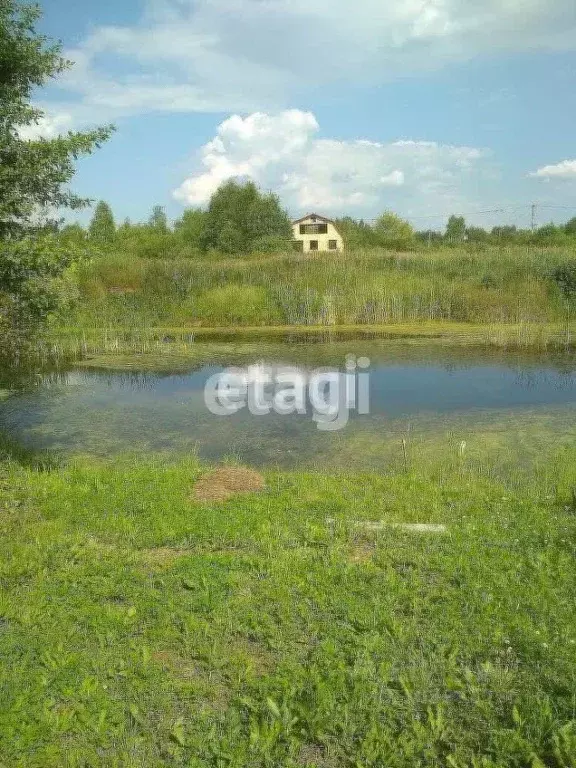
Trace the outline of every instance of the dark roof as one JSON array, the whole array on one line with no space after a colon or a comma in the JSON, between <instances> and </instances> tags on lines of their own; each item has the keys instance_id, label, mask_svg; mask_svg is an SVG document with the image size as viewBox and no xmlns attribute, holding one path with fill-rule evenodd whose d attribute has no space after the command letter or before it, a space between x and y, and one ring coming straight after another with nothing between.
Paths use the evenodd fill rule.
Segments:
<instances>
[{"instance_id":1,"label":"dark roof","mask_svg":"<svg viewBox=\"0 0 576 768\"><path fill-rule=\"evenodd\" d=\"M310 213L298 219L293 221L292 224L297 224L302 222L310 218L315 218L321 221L334 224L334 221L330 219L315 213Z\"/></svg>"}]
</instances>

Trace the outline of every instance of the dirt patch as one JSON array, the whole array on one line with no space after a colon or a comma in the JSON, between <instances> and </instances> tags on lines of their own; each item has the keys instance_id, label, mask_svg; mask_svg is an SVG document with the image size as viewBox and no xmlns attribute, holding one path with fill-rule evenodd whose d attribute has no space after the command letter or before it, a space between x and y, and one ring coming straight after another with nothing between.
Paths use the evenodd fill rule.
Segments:
<instances>
[{"instance_id":1,"label":"dirt patch","mask_svg":"<svg viewBox=\"0 0 576 768\"><path fill-rule=\"evenodd\" d=\"M349 562L356 564L365 564L372 561L376 548L373 543L365 542L358 542L349 550L348 557Z\"/></svg>"},{"instance_id":2,"label":"dirt patch","mask_svg":"<svg viewBox=\"0 0 576 768\"><path fill-rule=\"evenodd\" d=\"M301 747L297 760L298 765L302 766L305 768L331 768L337 764L327 756L326 751L323 746L318 745L306 744Z\"/></svg>"},{"instance_id":3,"label":"dirt patch","mask_svg":"<svg viewBox=\"0 0 576 768\"><path fill-rule=\"evenodd\" d=\"M265 488L265 482L263 476L254 470L243 467L222 467L211 471L200 478L195 484L192 495L192 500L205 502L218 501L224 501L235 495L259 492Z\"/></svg>"},{"instance_id":4,"label":"dirt patch","mask_svg":"<svg viewBox=\"0 0 576 768\"><path fill-rule=\"evenodd\" d=\"M190 554L190 550L186 549L163 547L159 547L159 548L140 550L139 553L140 558L146 565L157 566L169 565L174 562L174 561Z\"/></svg>"}]
</instances>

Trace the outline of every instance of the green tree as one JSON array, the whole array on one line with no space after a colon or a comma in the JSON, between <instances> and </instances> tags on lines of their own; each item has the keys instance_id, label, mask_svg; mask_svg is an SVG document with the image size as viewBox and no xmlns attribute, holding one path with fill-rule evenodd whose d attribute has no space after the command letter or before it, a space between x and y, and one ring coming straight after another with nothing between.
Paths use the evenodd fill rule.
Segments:
<instances>
[{"instance_id":1,"label":"green tree","mask_svg":"<svg viewBox=\"0 0 576 768\"><path fill-rule=\"evenodd\" d=\"M201 239L203 250L214 248L226 253L247 253L255 249L264 237L272 237L287 241L292 237L291 223L286 212L282 210L278 199L275 195L261 193L253 182L241 183L236 180L230 180L221 186L213 195L209 205L205 222L205 228Z\"/></svg>"},{"instance_id":2,"label":"green tree","mask_svg":"<svg viewBox=\"0 0 576 768\"><path fill-rule=\"evenodd\" d=\"M404 249L409 247L415 243L415 232L411 224L392 212L384 212L377 220L374 226L374 230L378 237L380 243L384 246L389 248Z\"/></svg>"},{"instance_id":3,"label":"green tree","mask_svg":"<svg viewBox=\"0 0 576 768\"><path fill-rule=\"evenodd\" d=\"M475 227L471 226L466 229L466 241L474 243L484 243L488 241L490 236L488 232L484 229L480 227Z\"/></svg>"},{"instance_id":4,"label":"green tree","mask_svg":"<svg viewBox=\"0 0 576 768\"><path fill-rule=\"evenodd\" d=\"M378 235L370 224L362 220L356 220L351 217L348 216L335 220L336 228L342 236L347 250L351 251L378 247L381 243Z\"/></svg>"},{"instance_id":5,"label":"green tree","mask_svg":"<svg viewBox=\"0 0 576 768\"><path fill-rule=\"evenodd\" d=\"M149 226L153 228L155 232L164 234L169 231L167 217L164 208L160 205L154 205L149 221Z\"/></svg>"},{"instance_id":6,"label":"green tree","mask_svg":"<svg viewBox=\"0 0 576 768\"><path fill-rule=\"evenodd\" d=\"M0 338L7 347L7 339L17 339L33 333L55 308L56 284L71 262L71 256L56 238L44 236L49 209L65 207L78 208L87 203L66 187L74 175L74 160L91 152L108 138L112 129L105 127L87 132L73 132L52 139L36 138L37 128L43 117L43 112L31 105L31 98L36 89L56 77L71 64L61 57L61 49L35 30L40 14L39 7L21 4L13 0L0 0L0 326Z\"/></svg>"},{"instance_id":7,"label":"green tree","mask_svg":"<svg viewBox=\"0 0 576 768\"><path fill-rule=\"evenodd\" d=\"M445 238L448 242L455 243L460 243L465 240L466 232L466 223L464 217L462 216L451 215L448 221L446 229Z\"/></svg>"},{"instance_id":8,"label":"green tree","mask_svg":"<svg viewBox=\"0 0 576 768\"><path fill-rule=\"evenodd\" d=\"M114 239L116 232L116 228L112 210L108 203L104 201L99 201L97 205L89 227L89 235L92 240L100 244L111 243Z\"/></svg>"},{"instance_id":9,"label":"green tree","mask_svg":"<svg viewBox=\"0 0 576 768\"><path fill-rule=\"evenodd\" d=\"M572 217L565 225L564 228L565 233L569 235L574 236L576 235L576 217Z\"/></svg>"},{"instance_id":10,"label":"green tree","mask_svg":"<svg viewBox=\"0 0 576 768\"><path fill-rule=\"evenodd\" d=\"M61 228L59 234L59 239L66 243L85 243L87 234L84 228L79 223L72 223L74 224L69 224Z\"/></svg>"},{"instance_id":11,"label":"green tree","mask_svg":"<svg viewBox=\"0 0 576 768\"><path fill-rule=\"evenodd\" d=\"M206 224L207 213L199 209L190 208L185 210L180 219L176 220L174 225L175 233L184 245L194 250L200 250L202 246Z\"/></svg>"},{"instance_id":12,"label":"green tree","mask_svg":"<svg viewBox=\"0 0 576 768\"><path fill-rule=\"evenodd\" d=\"M420 241L425 243L428 245L437 244L443 241L443 236L441 233L434 230L428 229L429 230L419 231L416 234L416 238Z\"/></svg>"},{"instance_id":13,"label":"green tree","mask_svg":"<svg viewBox=\"0 0 576 768\"><path fill-rule=\"evenodd\" d=\"M519 233L517 227L514 225L500 225L492 228L491 233L491 239L497 242L508 243L514 241L517 237Z\"/></svg>"}]
</instances>

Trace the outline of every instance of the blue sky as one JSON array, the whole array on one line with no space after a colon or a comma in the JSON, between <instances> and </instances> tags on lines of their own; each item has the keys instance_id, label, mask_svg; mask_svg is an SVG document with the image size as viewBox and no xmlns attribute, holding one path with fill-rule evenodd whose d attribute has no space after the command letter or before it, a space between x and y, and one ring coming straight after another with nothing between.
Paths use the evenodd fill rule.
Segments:
<instances>
[{"instance_id":1,"label":"blue sky","mask_svg":"<svg viewBox=\"0 0 576 768\"><path fill-rule=\"evenodd\" d=\"M229 176L248 177L279 194L286 208L296 216L309 210L369 218L388 208L412 219L419 228L441 227L448 212L467 213L470 223L487 226L505 220L527 225L530 203L538 202L538 223L576 216L576 5L570 0L343 0L109 0L45 0L41 31L61 40L75 67L55 84L35 95L47 118L37 129L46 135L105 122L118 126L113 139L94 156L80 162L74 188L81 194L110 201L118 218L145 219L154 204L163 204L173 218L187 205L205 205L212 191Z\"/></svg>"}]
</instances>

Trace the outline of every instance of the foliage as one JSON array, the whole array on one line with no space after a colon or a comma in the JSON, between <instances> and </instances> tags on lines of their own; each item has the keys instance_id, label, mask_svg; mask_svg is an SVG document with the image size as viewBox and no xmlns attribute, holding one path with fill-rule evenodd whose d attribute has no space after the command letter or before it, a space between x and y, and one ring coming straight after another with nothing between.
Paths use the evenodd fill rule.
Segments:
<instances>
[{"instance_id":1,"label":"foliage","mask_svg":"<svg viewBox=\"0 0 576 768\"><path fill-rule=\"evenodd\" d=\"M484 228L478 227L469 226L466 230L466 238L468 242L477 243L484 243L488 242L489 238L489 234Z\"/></svg>"},{"instance_id":2,"label":"foliage","mask_svg":"<svg viewBox=\"0 0 576 768\"><path fill-rule=\"evenodd\" d=\"M0 336L3 340L0 355L9 357L41 329L52 314L66 306L66 300L76 296L77 286L66 276L66 270L78 261L81 256L76 243L67 247L53 236L36 237L0 242Z\"/></svg>"},{"instance_id":3,"label":"foliage","mask_svg":"<svg viewBox=\"0 0 576 768\"><path fill-rule=\"evenodd\" d=\"M502 242L511 242L515 240L519 233L517 227L514 225L505 225L501 226L496 226L491 229L491 237L493 241Z\"/></svg>"},{"instance_id":4,"label":"foliage","mask_svg":"<svg viewBox=\"0 0 576 768\"><path fill-rule=\"evenodd\" d=\"M148 223L152 229L160 233L165 234L169 231L167 218L164 207L156 204L153 209Z\"/></svg>"},{"instance_id":5,"label":"foliage","mask_svg":"<svg viewBox=\"0 0 576 768\"><path fill-rule=\"evenodd\" d=\"M259 254L234 260L214 254L208 259L181 257L158 258L156 250L149 259L127 257L128 249L122 246L112 254L82 268L82 306L67 316L66 325L77 326L78 335L89 328L155 326L189 327L233 324L252 325L327 325L417 323L435 321L489 323L563 323L575 317L574 295L563 296L554 272L575 260L570 250L519 248L504 250L488 247L481 252L471 251L471 247L427 248L417 253L402 254L374 251L318 254L312 261L299 255L278 253L264 258ZM250 303L250 288L262 289L250 310L236 312L226 302ZM119 299L114 293L125 285L135 289L129 301ZM227 296L219 289L234 285L234 291ZM242 291L247 291L246 302L242 298Z\"/></svg>"},{"instance_id":6,"label":"foliage","mask_svg":"<svg viewBox=\"0 0 576 768\"><path fill-rule=\"evenodd\" d=\"M200 209L195 209L189 208L184 211L180 219L176 220L174 227L176 236L181 240L183 244L194 250L200 251L204 240L207 218L207 213Z\"/></svg>"},{"instance_id":7,"label":"foliage","mask_svg":"<svg viewBox=\"0 0 576 768\"><path fill-rule=\"evenodd\" d=\"M256 243L263 237L273 236L282 239L290 240L292 236L291 224L286 212L281 209L278 197L261 193L253 182L243 184L235 180L230 180L221 186L213 195L208 208L202 240L203 250L215 249L228 254L250 253L254 248Z\"/></svg>"},{"instance_id":8,"label":"foliage","mask_svg":"<svg viewBox=\"0 0 576 768\"><path fill-rule=\"evenodd\" d=\"M334 221L337 229L344 239L345 248L352 251L360 249L373 248L381 245L380 237L369 223L362 220L356 220L351 217L347 216Z\"/></svg>"},{"instance_id":9,"label":"foliage","mask_svg":"<svg viewBox=\"0 0 576 768\"><path fill-rule=\"evenodd\" d=\"M451 243L461 243L465 240L466 232L466 223L463 216L450 215L446 229L445 236L446 240Z\"/></svg>"},{"instance_id":10,"label":"foliage","mask_svg":"<svg viewBox=\"0 0 576 768\"><path fill-rule=\"evenodd\" d=\"M374 226L374 230L380 242L384 247L398 249L405 249L414 244L415 238L415 233L413 228L408 222L391 212L384 212L377 220Z\"/></svg>"},{"instance_id":11,"label":"foliage","mask_svg":"<svg viewBox=\"0 0 576 768\"><path fill-rule=\"evenodd\" d=\"M43 229L42 218L47 219L46 209L64 207L77 208L85 202L68 190L67 185L74 173L73 161L82 155L89 154L110 136L111 128L101 128L87 132L73 132L51 139L33 137L36 124L41 121L43 113L29 104L33 92L70 66L60 55L60 45L53 45L34 29L40 14L38 7L19 4L13 0L0 0L0 290L2 302L3 347L8 337L17 346L16 338L21 333L33 333L56 307L58 292L54 290L55 281L62 277L71 260L70 252L59 248L59 241L40 238L35 242L31 236Z\"/></svg>"},{"instance_id":12,"label":"foliage","mask_svg":"<svg viewBox=\"0 0 576 768\"><path fill-rule=\"evenodd\" d=\"M192 308L194 316L209 325L256 325L273 323L279 319L275 312L267 292L262 286L240 285L229 283L225 286L213 288L201 294L193 304Z\"/></svg>"},{"instance_id":13,"label":"foliage","mask_svg":"<svg viewBox=\"0 0 576 768\"><path fill-rule=\"evenodd\" d=\"M48 207L78 207L85 202L65 188L74 173L73 160L82 155L89 154L110 136L110 128L101 128L88 132L74 132L50 140L29 138L36 124L42 120L43 112L31 106L30 101L33 91L58 75L70 65L60 56L60 45L49 44L47 38L37 33L35 27L41 12L36 6L21 5L13 0L2 0L0 9L0 239L17 236L34 226L34 216Z\"/></svg>"},{"instance_id":14,"label":"foliage","mask_svg":"<svg viewBox=\"0 0 576 768\"><path fill-rule=\"evenodd\" d=\"M554 280L558 285L566 296L570 298L576 298L576 259L559 265L553 270L552 275Z\"/></svg>"},{"instance_id":15,"label":"foliage","mask_svg":"<svg viewBox=\"0 0 576 768\"><path fill-rule=\"evenodd\" d=\"M99 201L97 205L89 227L89 236L95 242L101 244L112 243L116 233L116 228L112 210L107 202L103 201Z\"/></svg>"}]
</instances>

